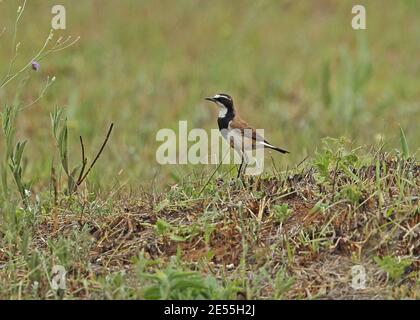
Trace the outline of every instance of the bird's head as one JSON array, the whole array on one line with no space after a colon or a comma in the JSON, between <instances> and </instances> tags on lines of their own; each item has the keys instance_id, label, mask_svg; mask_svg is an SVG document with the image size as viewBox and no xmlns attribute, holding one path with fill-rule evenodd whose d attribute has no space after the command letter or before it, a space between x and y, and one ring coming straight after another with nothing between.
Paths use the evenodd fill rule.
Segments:
<instances>
[{"instance_id":1,"label":"bird's head","mask_svg":"<svg viewBox=\"0 0 420 320\"><path fill-rule=\"evenodd\" d=\"M226 94L217 94L212 97L206 97L205 99L213 102L217 104L219 108L219 117L223 117L228 113L232 113L234 110L232 97Z\"/></svg>"}]
</instances>

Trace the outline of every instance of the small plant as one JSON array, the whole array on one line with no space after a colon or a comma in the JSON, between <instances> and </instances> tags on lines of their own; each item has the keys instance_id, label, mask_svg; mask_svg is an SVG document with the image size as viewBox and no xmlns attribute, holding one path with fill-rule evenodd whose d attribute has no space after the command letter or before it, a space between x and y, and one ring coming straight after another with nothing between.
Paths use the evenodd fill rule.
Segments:
<instances>
[{"instance_id":1,"label":"small plant","mask_svg":"<svg viewBox=\"0 0 420 320\"><path fill-rule=\"evenodd\" d=\"M84 181L102 153L107 143L113 128L113 123L111 123L107 134L99 151L89 167L87 167L88 160L85 156L85 148L82 137L80 135L81 159L81 164L73 168L70 168L69 161L68 134L67 119L63 115L63 109L55 109L51 115L52 133L58 149L62 167L67 177L67 190L69 194L74 193L80 184Z\"/></svg>"},{"instance_id":2,"label":"small plant","mask_svg":"<svg viewBox=\"0 0 420 320\"><path fill-rule=\"evenodd\" d=\"M171 229L171 225L164 219L158 219L155 224L154 229L157 235L162 236L166 235Z\"/></svg>"},{"instance_id":3,"label":"small plant","mask_svg":"<svg viewBox=\"0 0 420 320\"><path fill-rule=\"evenodd\" d=\"M407 267L411 265L412 262L411 259L398 259L394 257L390 256L384 256L383 258L377 257L374 258L374 260L379 266L382 270L386 272L390 279L394 281L399 280L404 273Z\"/></svg>"},{"instance_id":4,"label":"small plant","mask_svg":"<svg viewBox=\"0 0 420 320\"><path fill-rule=\"evenodd\" d=\"M165 270L156 270L152 273L147 273L141 271L137 273L138 279L141 284L148 282L150 283L142 287L142 296L146 299L165 299L163 300L172 299L226 299L231 298L239 289L231 283L222 288L215 278L211 276L203 277L197 272L180 270L179 266L175 267L175 259L171 259L171 261Z\"/></svg>"},{"instance_id":5,"label":"small plant","mask_svg":"<svg viewBox=\"0 0 420 320\"><path fill-rule=\"evenodd\" d=\"M23 201L26 207L28 205L27 201L28 195L28 188L22 180L22 158L26 142L27 141L20 142L20 140L16 145L13 153L10 158L9 166L11 170L19 192Z\"/></svg>"},{"instance_id":6,"label":"small plant","mask_svg":"<svg viewBox=\"0 0 420 320\"><path fill-rule=\"evenodd\" d=\"M284 295L291 287L294 283L294 279L290 277L288 277L284 269L280 269L276 274L274 292L275 290L274 297L276 299L282 299Z\"/></svg>"},{"instance_id":7,"label":"small plant","mask_svg":"<svg viewBox=\"0 0 420 320\"><path fill-rule=\"evenodd\" d=\"M143 273L140 277L152 280L153 284L146 287L143 292L145 299L185 299L187 298L192 299L200 297L203 298L209 298L206 293L207 289L203 278L195 272L189 272L179 271L171 269L164 270L166 271L157 270L152 274Z\"/></svg>"},{"instance_id":8,"label":"small plant","mask_svg":"<svg viewBox=\"0 0 420 320\"><path fill-rule=\"evenodd\" d=\"M42 47L35 55L20 66L16 66L16 62L21 44L18 40L18 26L25 10L27 1L23 0L17 10L14 26L12 30L12 53L10 61L4 73L4 77L0 78L0 90L5 90L12 81L16 79L20 79L14 95L13 103L9 104L5 103L1 117L5 143L5 150L4 157L0 162L0 174L3 199L11 200L8 182L8 173L7 166L11 171L19 193L26 209L29 205L27 191L27 185L23 184L22 177L23 168L22 163L22 157L26 142L17 142L14 148L15 141L16 121L19 112L31 106L41 99L47 90L55 82L55 77L50 78L48 75L47 80L38 97L29 103L25 104L19 99L30 77L30 72L38 71L40 67L40 61L50 55L65 49L71 46L77 42L80 38L72 39L70 36L64 39L60 36L54 44L51 43L54 37L52 29L49 33ZM0 33L0 37L6 29L4 28Z\"/></svg>"},{"instance_id":9,"label":"small plant","mask_svg":"<svg viewBox=\"0 0 420 320\"><path fill-rule=\"evenodd\" d=\"M340 192L341 198L346 199L352 203L353 204L357 204L359 203L362 196L362 194L361 192L356 185L347 185L343 187Z\"/></svg>"},{"instance_id":10,"label":"small plant","mask_svg":"<svg viewBox=\"0 0 420 320\"><path fill-rule=\"evenodd\" d=\"M5 105L4 110L1 115L2 119L2 129L4 134L5 142L5 149L4 158L0 165L0 169L2 188L4 198L8 198L9 192L8 185L7 172L6 168L13 156L13 146L15 134L15 122L17 111L15 107L7 105Z\"/></svg>"},{"instance_id":11,"label":"small plant","mask_svg":"<svg viewBox=\"0 0 420 320\"><path fill-rule=\"evenodd\" d=\"M99 283L101 284L101 289L103 293L107 299L126 299L133 295L133 290L127 285L126 272L122 271L111 273L106 275L106 276L99 279Z\"/></svg>"},{"instance_id":12,"label":"small plant","mask_svg":"<svg viewBox=\"0 0 420 320\"><path fill-rule=\"evenodd\" d=\"M158 219L154 227L155 233L159 236L167 237L171 240L180 242L185 241L191 238L200 233L200 230L197 224L188 224L176 226L171 225L169 222L164 219ZM209 230L205 229L204 232L210 232L208 236L209 238L211 233L215 229Z\"/></svg>"},{"instance_id":13,"label":"small plant","mask_svg":"<svg viewBox=\"0 0 420 320\"><path fill-rule=\"evenodd\" d=\"M323 139L322 144L323 142L322 150L316 152L313 162L313 164L317 169L317 173L316 177L319 182L323 184L327 183L334 185L335 181L334 171L335 172L340 169L349 176L352 180L357 181L360 179L352 172L352 169L357 168L360 162L358 157L355 152L357 150L349 150L346 146L346 139L344 138L336 139L327 137ZM334 170L333 174L330 173Z\"/></svg>"},{"instance_id":14,"label":"small plant","mask_svg":"<svg viewBox=\"0 0 420 320\"><path fill-rule=\"evenodd\" d=\"M282 204L280 205L273 205L274 213L273 215L275 220L280 223L282 222L293 213L293 210L289 208L288 204Z\"/></svg>"}]
</instances>

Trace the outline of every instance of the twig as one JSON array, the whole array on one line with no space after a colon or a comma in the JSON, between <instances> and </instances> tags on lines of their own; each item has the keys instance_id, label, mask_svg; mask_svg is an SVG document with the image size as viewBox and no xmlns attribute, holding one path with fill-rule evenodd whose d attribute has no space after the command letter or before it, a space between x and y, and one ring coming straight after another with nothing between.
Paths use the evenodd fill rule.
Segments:
<instances>
[{"instance_id":1,"label":"twig","mask_svg":"<svg viewBox=\"0 0 420 320\"><path fill-rule=\"evenodd\" d=\"M77 180L77 185L80 185L83 174L84 173L87 162L87 158L85 156L85 151L82 136L80 136L81 152L82 161L82 165L81 170L79 176Z\"/></svg>"},{"instance_id":2,"label":"twig","mask_svg":"<svg viewBox=\"0 0 420 320\"><path fill-rule=\"evenodd\" d=\"M41 99L42 99L45 93L48 89L54 82L55 81L55 77L51 78L51 80L49 76L48 75L46 84L44 87L37 98L31 102L19 108L19 111L21 111L30 107L36 103Z\"/></svg>"},{"instance_id":3,"label":"twig","mask_svg":"<svg viewBox=\"0 0 420 320\"><path fill-rule=\"evenodd\" d=\"M86 172L81 179L81 180L78 181L77 185L80 185L85 179L93 167L100 156L105 147L107 143L113 128L114 124L112 122L111 124L105 139L98 153Z\"/></svg>"},{"instance_id":4,"label":"twig","mask_svg":"<svg viewBox=\"0 0 420 320\"><path fill-rule=\"evenodd\" d=\"M51 186L53 189L54 201L54 205L56 206L58 202L58 185L56 177L55 169L53 164L54 160L51 165Z\"/></svg>"},{"instance_id":5,"label":"twig","mask_svg":"<svg viewBox=\"0 0 420 320\"><path fill-rule=\"evenodd\" d=\"M304 159L300 161L296 167L297 168L306 161L309 157L309 155L307 155Z\"/></svg>"}]
</instances>

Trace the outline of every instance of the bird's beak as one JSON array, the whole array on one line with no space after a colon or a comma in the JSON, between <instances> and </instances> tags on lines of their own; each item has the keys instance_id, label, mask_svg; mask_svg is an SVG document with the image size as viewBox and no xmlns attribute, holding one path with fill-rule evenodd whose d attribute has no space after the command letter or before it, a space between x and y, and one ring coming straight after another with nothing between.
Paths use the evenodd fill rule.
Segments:
<instances>
[{"instance_id":1,"label":"bird's beak","mask_svg":"<svg viewBox=\"0 0 420 320\"><path fill-rule=\"evenodd\" d=\"M212 97L205 97L205 101L206 100L214 102L217 101Z\"/></svg>"}]
</instances>

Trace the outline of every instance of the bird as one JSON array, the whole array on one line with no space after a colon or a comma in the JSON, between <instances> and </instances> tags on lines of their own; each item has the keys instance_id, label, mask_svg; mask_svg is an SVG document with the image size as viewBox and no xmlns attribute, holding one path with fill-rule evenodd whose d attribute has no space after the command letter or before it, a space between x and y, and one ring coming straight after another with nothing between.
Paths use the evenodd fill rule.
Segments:
<instances>
[{"instance_id":1,"label":"bird","mask_svg":"<svg viewBox=\"0 0 420 320\"><path fill-rule=\"evenodd\" d=\"M233 99L229 94L220 93L211 97L207 97L204 99L216 103L219 108L219 111L217 123L222 136L228 141L229 145L241 155L241 162L237 176L239 179L243 165L247 161L246 150L254 150L257 148L271 149L283 154L290 153L287 150L274 146L257 133L256 130L240 117L234 104Z\"/></svg>"}]
</instances>

